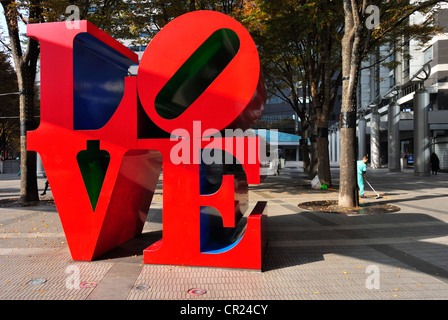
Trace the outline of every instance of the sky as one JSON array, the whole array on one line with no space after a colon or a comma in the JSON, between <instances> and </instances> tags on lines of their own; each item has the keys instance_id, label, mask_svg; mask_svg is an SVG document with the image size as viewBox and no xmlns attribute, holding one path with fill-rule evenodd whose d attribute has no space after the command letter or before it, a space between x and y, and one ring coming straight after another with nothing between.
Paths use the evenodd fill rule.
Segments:
<instances>
[{"instance_id":1,"label":"sky","mask_svg":"<svg viewBox=\"0 0 448 320\"><path fill-rule=\"evenodd\" d=\"M3 6L0 6L0 37L2 41L7 43L9 42L8 37L7 29L6 25L6 21L5 19ZM23 23L19 23L19 28L21 29L21 33L25 33L25 26ZM0 43L0 50L4 48L3 47Z\"/></svg>"},{"instance_id":2,"label":"sky","mask_svg":"<svg viewBox=\"0 0 448 320\"><path fill-rule=\"evenodd\" d=\"M2 41L4 41L4 37L6 33L6 24L4 14L4 10L2 6L0 6L0 29L1 37Z\"/></svg>"}]
</instances>

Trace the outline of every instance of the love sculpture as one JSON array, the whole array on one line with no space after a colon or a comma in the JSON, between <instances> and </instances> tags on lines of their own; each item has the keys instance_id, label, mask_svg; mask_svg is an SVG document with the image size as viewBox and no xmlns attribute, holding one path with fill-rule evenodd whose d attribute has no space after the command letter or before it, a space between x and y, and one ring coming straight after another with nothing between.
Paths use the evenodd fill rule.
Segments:
<instances>
[{"instance_id":1,"label":"love sculpture","mask_svg":"<svg viewBox=\"0 0 448 320\"><path fill-rule=\"evenodd\" d=\"M243 214L248 208L248 184L260 184L260 161L247 161L251 152L237 153L235 149L243 143L247 152L249 145L256 146L255 152L260 152L259 137L214 137L213 147L205 138L228 129L248 129L258 120L264 108L266 93L256 46L247 31L238 22L223 14L206 10L182 15L165 26L150 43L139 62L136 54L87 21L80 21L80 29L69 29L64 22L27 25L27 35L39 41L41 50L41 122L37 130L28 132L28 149L40 153L73 260L89 261L141 234L162 168L163 172L163 237L143 251L143 263L254 269L261 270L266 243L266 202L258 202L247 217ZM205 163L197 157L210 150L232 156L232 163ZM186 161L178 162L172 151L181 142L191 147ZM128 76L128 67L139 63L137 76ZM203 131L194 127L199 122Z\"/></svg>"}]
</instances>

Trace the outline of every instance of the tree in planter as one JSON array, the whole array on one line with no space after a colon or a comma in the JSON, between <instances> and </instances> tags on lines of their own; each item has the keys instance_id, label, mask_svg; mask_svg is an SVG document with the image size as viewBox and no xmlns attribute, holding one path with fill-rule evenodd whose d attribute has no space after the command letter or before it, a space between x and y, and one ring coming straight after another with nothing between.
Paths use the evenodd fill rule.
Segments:
<instances>
[{"instance_id":1,"label":"tree in planter","mask_svg":"<svg viewBox=\"0 0 448 320\"><path fill-rule=\"evenodd\" d=\"M328 149L328 119L333 108L338 86L338 80L331 80L336 75L340 75L340 38L343 30L342 7L329 0L314 1L268 0L245 1L245 5L238 18L244 23L253 36L259 48L262 65L267 78L268 90L271 94L278 97L291 106L301 120L303 141L311 137L311 160L308 155L308 143L302 143L302 155L305 171L309 172L312 179L318 171L321 182L327 185L332 185L331 178Z\"/></svg>"},{"instance_id":2,"label":"tree in planter","mask_svg":"<svg viewBox=\"0 0 448 320\"><path fill-rule=\"evenodd\" d=\"M317 61L313 58L309 60L307 64L310 69L309 73L311 86L312 109L315 120L313 123L312 133L316 141L315 146L318 160L317 166L320 183L332 186L330 167L328 143L328 118L334 107L335 100L340 80L340 40L342 28L341 9L337 4L329 0L321 0L313 3L312 12L313 16L307 20L311 23L317 43L312 50L318 51ZM337 74L335 82L331 79Z\"/></svg>"},{"instance_id":3,"label":"tree in planter","mask_svg":"<svg viewBox=\"0 0 448 320\"><path fill-rule=\"evenodd\" d=\"M356 136L356 113L357 109L356 92L360 67L361 63L366 56L378 47L390 43L395 43L395 47L400 48L396 43L402 40L403 36L416 38L424 43L439 29L431 24L432 18L431 13L437 3L447 1L427 0L410 1L406 0L388 1L370 0L343 0L343 6L345 22L344 35L342 42L342 99L340 141L341 146L340 167L340 176L339 205L345 207L354 207L358 205L358 198L356 172L355 140ZM428 15L427 22L420 25L412 25L408 24L408 18L417 11ZM378 23L372 23L372 12L378 14Z\"/></svg>"},{"instance_id":4,"label":"tree in planter","mask_svg":"<svg viewBox=\"0 0 448 320\"><path fill-rule=\"evenodd\" d=\"M309 156L308 142L310 122L309 103L309 82L306 75L308 71L301 62L301 58L305 55L306 48L299 39L306 35L305 25L298 23L300 14L296 5L290 1L268 1L244 1L244 5L237 15L237 19L241 21L249 31L258 47L262 68L266 77L267 87L269 95L277 97L292 108L300 119L301 125L301 153L305 172L316 171L311 169L311 160Z\"/></svg>"},{"instance_id":5,"label":"tree in planter","mask_svg":"<svg viewBox=\"0 0 448 320\"><path fill-rule=\"evenodd\" d=\"M22 203L27 203L39 200L36 173L36 153L26 151L26 131L35 129L34 108L35 95L34 86L39 49L37 41L33 39L28 39L26 45L26 49L23 49L18 26L19 20L26 21L19 9L23 9L20 3L13 1L0 1L3 7L9 36L9 48L15 67L18 88L20 92L19 100L20 122L21 177L21 186L20 199ZM40 1L29 1L27 22L38 22L42 21L41 14L42 10Z\"/></svg>"}]
</instances>

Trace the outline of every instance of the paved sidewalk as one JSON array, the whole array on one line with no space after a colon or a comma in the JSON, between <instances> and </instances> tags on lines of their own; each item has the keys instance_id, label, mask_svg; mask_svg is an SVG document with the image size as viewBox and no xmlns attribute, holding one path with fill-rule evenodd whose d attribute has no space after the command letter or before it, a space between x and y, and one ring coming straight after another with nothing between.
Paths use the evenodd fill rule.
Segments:
<instances>
[{"instance_id":1,"label":"paved sidewalk","mask_svg":"<svg viewBox=\"0 0 448 320\"><path fill-rule=\"evenodd\" d=\"M143 235L125 244L93 262L72 262L55 206L48 202L36 207L15 207L0 205L0 300L93 300L152 300L159 299L192 301L201 300L311 300L448 299L448 173L427 177L416 177L410 169L397 173L389 173L387 169L368 170L367 178L377 191L385 196L376 200L373 192L366 191L371 197L362 200L388 203L400 207L400 212L374 215L359 214L351 215L311 212L301 209L297 205L305 201L337 199L337 188L316 191L309 188L310 181L301 169L285 168L276 176L268 177L260 186L252 186L250 192L251 205L260 200L268 200L268 229L269 241L262 272L209 268L142 265L142 250L161 237L162 223L162 193L159 187L152 204ZM0 200L19 196L19 181L17 175L0 175ZM193 288L202 289L207 293L193 296L187 291ZM332 168L333 181L337 187L339 175L338 168ZM46 179L39 179L39 186L42 191ZM52 200L50 190L42 199Z\"/></svg>"}]
</instances>

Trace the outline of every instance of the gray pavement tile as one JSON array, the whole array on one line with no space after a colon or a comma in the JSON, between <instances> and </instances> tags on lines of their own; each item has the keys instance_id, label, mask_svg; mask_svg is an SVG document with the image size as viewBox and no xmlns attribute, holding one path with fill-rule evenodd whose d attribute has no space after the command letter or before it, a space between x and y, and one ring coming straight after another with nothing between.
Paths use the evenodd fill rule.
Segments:
<instances>
[{"instance_id":1,"label":"gray pavement tile","mask_svg":"<svg viewBox=\"0 0 448 320\"><path fill-rule=\"evenodd\" d=\"M381 300L386 299L409 300L429 300L448 299L448 223L447 206L448 174L441 173L435 185L433 177L415 177L412 172L390 173L386 169L369 170L370 181L380 193L386 193L382 201L399 206L401 210L397 213L372 215L348 215L311 212L298 208L300 202L327 199L337 199L337 191L314 191L309 188L309 179L296 168L282 169L280 176L268 177L261 185L250 188L251 205L260 200L268 200L269 211L268 226L269 242L262 272L213 268L154 265L143 265L141 254L120 258L110 254L91 262L72 262L55 206L50 204L30 208L0 207L0 300L86 300L90 299L143 300L179 300L183 301L226 300ZM151 205L144 229L151 236L145 239L152 241L161 236L163 224L162 192L157 190L157 201ZM8 198L18 192L18 177L0 175L0 198ZM379 271L379 289L367 289L366 282L371 273L365 271L375 265ZM187 291L192 288L203 288L208 292L201 296L191 296ZM30 285L28 280L45 279L45 283ZM126 251L137 243L131 241L121 247ZM333 168L334 182L338 186L337 169ZM92 287L79 287L80 282L92 283ZM290 187L293 180L296 187ZM369 198L365 201L379 201Z\"/></svg>"}]
</instances>

